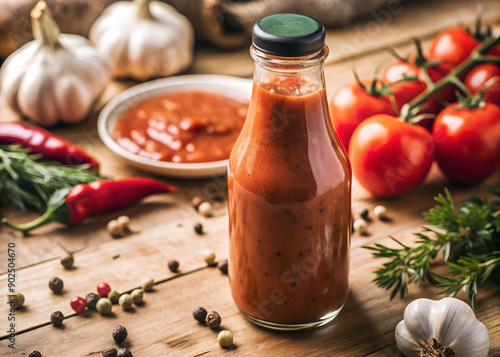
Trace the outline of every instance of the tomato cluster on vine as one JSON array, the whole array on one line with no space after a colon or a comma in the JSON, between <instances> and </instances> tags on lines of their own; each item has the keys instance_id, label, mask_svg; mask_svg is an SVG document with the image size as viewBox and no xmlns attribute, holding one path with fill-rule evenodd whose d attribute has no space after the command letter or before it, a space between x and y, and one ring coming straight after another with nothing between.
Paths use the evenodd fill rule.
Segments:
<instances>
[{"instance_id":1,"label":"tomato cluster on vine","mask_svg":"<svg viewBox=\"0 0 500 357\"><path fill-rule=\"evenodd\" d=\"M424 56L419 40L415 40L417 50L415 55L402 58L392 51L397 59L381 70L379 78L369 79L359 79L355 73L356 80L339 88L330 100L329 107L331 119L339 140L348 152L354 175L362 186L376 196L394 196L406 192L419 185L426 177L434 160L449 179L460 184L477 184L496 172L500 166L500 37L491 37L491 30L482 35L479 25L474 35L461 28L450 28L433 38Z\"/></svg>"}]
</instances>

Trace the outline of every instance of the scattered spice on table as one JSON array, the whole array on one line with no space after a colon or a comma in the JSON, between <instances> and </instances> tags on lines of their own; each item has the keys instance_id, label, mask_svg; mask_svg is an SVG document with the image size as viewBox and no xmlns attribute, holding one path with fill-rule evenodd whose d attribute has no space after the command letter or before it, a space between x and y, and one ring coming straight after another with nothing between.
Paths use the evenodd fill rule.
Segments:
<instances>
[{"instance_id":1,"label":"scattered spice on table","mask_svg":"<svg viewBox=\"0 0 500 357\"><path fill-rule=\"evenodd\" d=\"M210 217L212 215L213 209L212 205L208 202L204 202L199 205L198 210L199 213L206 217Z\"/></svg>"},{"instance_id":2,"label":"scattered spice on table","mask_svg":"<svg viewBox=\"0 0 500 357\"><path fill-rule=\"evenodd\" d=\"M116 357L117 355L117 349L113 347L106 347L102 352L102 356L105 357Z\"/></svg>"},{"instance_id":3,"label":"scattered spice on table","mask_svg":"<svg viewBox=\"0 0 500 357\"><path fill-rule=\"evenodd\" d=\"M198 197L194 197L191 201L192 206L193 206L197 211L199 207L204 201L201 197L197 196Z\"/></svg>"},{"instance_id":4,"label":"scattered spice on table","mask_svg":"<svg viewBox=\"0 0 500 357\"><path fill-rule=\"evenodd\" d=\"M146 280L142 285L142 289L147 292L153 290L154 286L155 283L153 278Z\"/></svg>"},{"instance_id":5,"label":"scattered spice on table","mask_svg":"<svg viewBox=\"0 0 500 357\"><path fill-rule=\"evenodd\" d=\"M205 320L207 316L207 311L205 308L201 307L196 307L198 308L194 309L193 314L194 319L198 321L198 322L205 323Z\"/></svg>"},{"instance_id":6,"label":"scattered spice on table","mask_svg":"<svg viewBox=\"0 0 500 357\"><path fill-rule=\"evenodd\" d=\"M222 274L227 275L228 273L228 260L226 259L218 262L217 267L222 273Z\"/></svg>"},{"instance_id":7,"label":"scattered spice on table","mask_svg":"<svg viewBox=\"0 0 500 357\"><path fill-rule=\"evenodd\" d=\"M48 284L50 289L56 294L61 294L63 290L64 284L62 280L60 278L56 277L51 277Z\"/></svg>"},{"instance_id":8,"label":"scattered spice on table","mask_svg":"<svg viewBox=\"0 0 500 357\"><path fill-rule=\"evenodd\" d=\"M116 327L115 327L112 334L113 338L116 342L116 343L120 344L126 340L128 333L126 328L120 325Z\"/></svg>"},{"instance_id":9,"label":"scattered spice on table","mask_svg":"<svg viewBox=\"0 0 500 357\"><path fill-rule=\"evenodd\" d=\"M203 233L203 225L201 223L197 223L194 227L195 232L199 235L203 235L204 231Z\"/></svg>"},{"instance_id":10,"label":"scattered spice on table","mask_svg":"<svg viewBox=\"0 0 500 357\"><path fill-rule=\"evenodd\" d=\"M11 299L14 299L15 301L15 308L18 309L22 308L25 302L25 297L22 293L18 291L11 295L9 295Z\"/></svg>"},{"instance_id":11,"label":"scattered spice on table","mask_svg":"<svg viewBox=\"0 0 500 357\"><path fill-rule=\"evenodd\" d=\"M374 216L379 219L383 220L383 219L387 218L387 209L385 206L381 205L378 205L374 207L373 212Z\"/></svg>"},{"instance_id":12,"label":"scattered spice on table","mask_svg":"<svg viewBox=\"0 0 500 357\"><path fill-rule=\"evenodd\" d=\"M118 300L118 303L124 310L131 309L133 305L133 301L130 295L128 294L124 294L120 296Z\"/></svg>"},{"instance_id":13,"label":"scattered spice on table","mask_svg":"<svg viewBox=\"0 0 500 357\"><path fill-rule=\"evenodd\" d=\"M233 335L230 331L226 330L224 330L219 332L218 337L217 339L219 344L223 347L227 347L233 344Z\"/></svg>"},{"instance_id":14,"label":"scattered spice on table","mask_svg":"<svg viewBox=\"0 0 500 357\"><path fill-rule=\"evenodd\" d=\"M28 357L42 357L42 354L38 351L32 351L29 355Z\"/></svg>"},{"instance_id":15,"label":"scattered spice on table","mask_svg":"<svg viewBox=\"0 0 500 357\"><path fill-rule=\"evenodd\" d=\"M207 325L208 326L213 329L215 329L219 327L221 323L222 320L220 316L217 312L213 311L212 310L206 317L205 321Z\"/></svg>"},{"instance_id":16,"label":"scattered spice on table","mask_svg":"<svg viewBox=\"0 0 500 357\"><path fill-rule=\"evenodd\" d=\"M50 319L52 324L57 327L57 326L61 326L64 320L64 316L61 311L56 311L51 314Z\"/></svg>"},{"instance_id":17,"label":"scattered spice on table","mask_svg":"<svg viewBox=\"0 0 500 357\"><path fill-rule=\"evenodd\" d=\"M88 308L96 311L97 310L96 307L98 300L99 302L100 297L95 293L90 293L86 295L85 300L86 301L86 305Z\"/></svg>"},{"instance_id":18,"label":"scattered spice on table","mask_svg":"<svg viewBox=\"0 0 500 357\"><path fill-rule=\"evenodd\" d=\"M203 251L203 259L207 265L212 265L215 261L216 256L214 251L212 249L208 248Z\"/></svg>"},{"instance_id":19,"label":"scattered spice on table","mask_svg":"<svg viewBox=\"0 0 500 357\"><path fill-rule=\"evenodd\" d=\"M136 289L131 292L130 296L135 304L137 305L143 302L143 290L141 289Z\"/></svg>"},{"instance_id":20,"label":"scattered spice on table","mask_svg":"<svg viewBox=\"0 0 500 357\"><path fill-rule=\"evenodd\" d=\"M109 284L104 282L100 282L97 286L97 292L100 298L101 297L107 297L109 293L111 290L111 288Z\"/></svg>"},{"instance_id":21,"label":"scattered spice on table","mask_svg":"<svg viewBox=\"0 0 500 357\"><path fill-rule=\"evenodd\" d=\"M60 257L60 262L63 267L68 270L72 269L74 265L74 258L73 254L69 253L65 255Z\"/></svg>"},{"instance_id":22,"label":"scattered spice on table","mask_svg":"<svg viewBox=\"0 0 500 357\"><path fill-rule=\"evenodd\" d=\"M106 315L111 313L112 309L112 304L110 300L107 298L103 297L99 299L96 305L96 310L101 314Z\"/></svg>"},{"instance_id":23,"label":"scattered spice on table","mask_svg":"<svg viewBox=\"0 0 500 357\"><path fill-rule=\"evenodd\" d=\"M107 298L114 304L117 303L120 295L118 291L116 290L111 290L108 294Z\"/></svg>"},{"instance_id":24,"label":"scattered spice on table","mask_svg":"<svg viewBox=\"0 0 500 357\"><path fill-rule=\"evenodd\" d=\"M133 357L131 351L126 348L123 348L119 350L117 354L117 357Z\"/></svg>"},{"instance_id":25,"label":"scattered spice on table","mask_svg":"<svg viewBox=\"0 0 500 357\"><path fill-rule=\"evenodd\" d=\"M72 299L70 303L71 308L77 313L81 313L84 311L85 311L87 305L86 300L81 297L77 296L73 298Z\"/></svg>"},{"instance_id":26,"label":"scattered spice on table","mask_svg":"<svg viewBox=\"0 0 500 357\"><path fill-rule=\"evenodd\" d=\"M169 268L171 272L175 273L178 272L179 268L180 265L178 261L174 260L170 260L169 262L168 260L168 268Z\"/></svg>"}]
</instances>

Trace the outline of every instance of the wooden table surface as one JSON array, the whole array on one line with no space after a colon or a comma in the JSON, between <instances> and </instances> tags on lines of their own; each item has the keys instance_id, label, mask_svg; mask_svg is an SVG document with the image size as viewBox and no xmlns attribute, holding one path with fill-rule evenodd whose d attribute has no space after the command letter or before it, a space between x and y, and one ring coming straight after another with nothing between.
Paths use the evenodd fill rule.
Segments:
<instances>
[{"instance_id":1,"label":"wooden table surface","mask_svg":"<svg viewBox=\"0 0 500 357\"><path fill-rule=\"evenodd\" d=\"M332 323L314 330L290 333L268 331L250 324L239 312L232 301L227 278L215 268L206 266L201 257L203 248L213 248L219 260L227 258L228 250L226 177L203 180L184 180L156 177L180 188L175 194L153 196L136 206L94 218L76 227L65 227L55 223L36 230L28 238L0 226L0 286L5 297L7 289L7 246L10 241L16 245L17 290L26 296L25 308L16 312L15 350L8 348L8 304L0 308L0 356L26 356L33 350L39 350L43 356L100 356L103 348L114 345L111 334L114 327L121 324L128 329L129 336L123 346L129 348L135 356L216 356L223 355L246 356L400 356L394 341L394 328L402 318L405 306L416 297L435 297L436 289L426 285L411 287L409 295L403 300L389 300L389 293L376 287L372 282L374 269L380 265L363 246L378 243L390 244L389 234L411 244L413 232L417 232L424 223L421 213L433 206L433 197L448 186L458 203L469 193L485 194L484 186L500 187L500 177L498 173L479 186L468 188L453 187L434 166L424 185L405 195L392 199L376 199L362 189L357 182L353 182L353 209L355 213L378 204L387 205L390 222L375 221L368 226L369 236L352 235L350 293L345 307ZM354 64L362 76L370 76L379 65L390 60L383 47L392 46L405 55L413 51L408 39L417 35L426 43L437 31L459 23L473 23L477 1L454 0L420 1L400 5L398 13L380 12L346 29L328 31L327 38L331 53L325 68L328 93L352 78L351 68ZM129 166L104 146L97 135L96 118L99 110L112 96L136 83L129 81L111 82L90 119L77 127L55 129L57 133L83 146L101 161L103 174L118 178L136 175L148 175ZM104 316L91 312L76 316L68 304L73 295L83 296L94 291L97 283L105 281L120 292L130 291L149 278L155 278L154 292L145 294L145 304L130 311L114 306L112 315ZM247 49L230 52L222 52L206 48L197 48L195 61L189 72L251 76L254 66ZM476 315L489 329L491 340L490 356L500 356L500 295L497 287L484 287L479 294ZM217 333L195 322L190 313L199 305L219 312L222 317L222 327L234 333L234 347L225 350L217 344ZM113 239L106 231L106 223L121 214L131 216L133 233L121 239ZM190 199L198 194L215 203L215 216L203 219L190 205ZM3 207L0 214L18 222L30 220L37 215ZM63 270L58 258L63 252L61 246L75 253L75 270ZM497 1L481 1L487 21L491 22L500 13ZM47 286L50 276L58 276L65 282L63 295L53 295ZM62 311L66 318L61 328L50 325L49 315L56 310ZM0 121L19 120L17 116L4 107L0 107ZM171 259L179 260L181 266L178 275L168 271L167 261ZM206 235L194 234L193 227L198 221L204 224ZM223 196L224 203L214 202L215 196Z\"/></svg>"}]
</instances>

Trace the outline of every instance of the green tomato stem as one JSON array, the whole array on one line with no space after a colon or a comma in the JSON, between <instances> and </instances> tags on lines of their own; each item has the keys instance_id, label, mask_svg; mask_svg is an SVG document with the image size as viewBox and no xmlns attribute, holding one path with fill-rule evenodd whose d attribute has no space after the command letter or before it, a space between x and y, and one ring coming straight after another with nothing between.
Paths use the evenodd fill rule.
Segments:
<instances>
[{"instance_id":1,"label":"green tomato stem","mask_svg":"<svg viewBox=\"0 0 500 357\"><path fill-rule=\"evenodd\" d=\"M409 103L410 110L420 105L431 97L437 94L447 86L451 84L456 84L458 77L469 69L475 64L479 62L489 62L500 63L500 58L489 56L485 56L484 53L486 53L500 42L500 36L485 43L478 49L473 52L464 63L455 68L446 76L434 84L434 86L428 88Z\"/></svg>"}]
</instances>

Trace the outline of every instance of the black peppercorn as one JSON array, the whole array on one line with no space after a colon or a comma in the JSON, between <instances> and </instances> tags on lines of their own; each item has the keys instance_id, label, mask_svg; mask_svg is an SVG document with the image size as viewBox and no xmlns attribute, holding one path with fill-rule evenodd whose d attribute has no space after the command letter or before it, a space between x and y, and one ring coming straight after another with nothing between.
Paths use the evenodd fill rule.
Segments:
<instances>
[{"instance_id":1,"label":"black peppercorn","mask_svg":"<svg viewBox=\"0 0 500 357\"><path fill-rule=\"evenodd\" d=\"M125 340L127 337L127 332L126 328L120 325L116 327L115 327L112 335L114 340L119 344L120 344L125 341Z\"/></svg>"},{"instance_id":2,"label":"black peppercorn","mask_svg":"<svg viewBox=\"0 0 500 357\"><path fill-rule=\"evenodd\" d=\"M211 313L207 315L205 321L208 326L213 329L215 329L219 327L221 323L221 318L219 314L217 312L213 311Z\"/></svg>"},{"instance_id":3,"label":"black peppercorn","mask_svg":"<svg viewBox=\"0 0 500 357\"><path fill-rule=\"evenodd\" d=\"M73 267L74 262L74 258L72 254L68 254L64 256L63 255L60 259L60 263L64 266L64 268L69 270L70 269Z\"/></svg>"},{"instance_id":4,"label":"black peppercorn","mask_svg":"<svg viewBox=\"0 0 500 357\"><path fill-rule=\"evenodd\" d=\"M198 307L193 311L193 315L194 319L200 322L205 322L205 319L207 315L207 313L206 309L202 307Z\"/></svg>"},{"instance_id":5,"label":"black peppercorn","mask_svg":"<svg viewBox=\"0 0 500 357\"><path fill-rule=\"evenodd\" d=\"M197 223L194 227L195 232L199 235L201 235L205 232L203 232L203 227L201 223Z\"/></svg>"},{"instance_id":6,"label":"black peppercorn","mask_svg":"<svg viewBox=\"0 0 500 357\"><path fill-rule=\"evenodd\" d=\"M117 355L117 349L113 347L106 347L102 352L103 357L116 357Z\"/></svg>"},{"instance_id":7,"label":"black peppercorn","mask_svg":"<svg viewBox=\"0 0 500 357\"><path fill-rule=\"evenodd\" d=\"M90 293L85 296L86 305L89 309L96 310L96 306L99 299L100 299L99 295L98 295L94 293Z\"/></svg>"},{"instance_id":8,"label":"black peppercorn","mask_svg":"<svg viewBox=\"0 0 500 357\"><path fill-rule=\"evenodd\" d=\"M119 350L117 354L117 357L133 357L132 353L127 348L123 348Z\"/></svg>"},{"instance_id":9,"label":"black peppercorn","mask_svg":"<svg viewBox=\"0 0 500 357\"><path fill-rule=\"evenodd\" d=\"M175 260L171 260L168 262L168 266L171 271L175 273L176 272L178 272L179 266L179 262Z\"/></svg>"},{"instance_id":10,"label":"black peppercorn","mask_svg":"<svg viewBox=\"0 0 500 357\"><path fill-rule=\"evenodd\" d=\"M228 273L228 260L222 260L218 262L217 267L224 275L227 275Z\"/></svg>"},{"instance_id":11,"label":"black peppercorn","mask_svg":"<svg viewBox=\"0 0 500 357\"><path fill-rule=\"evenodd\" d=\"M369 220L369 210L367 209L363 209L360 214L361 218L366 221Z\"/></svg>"},{"instance_id":12,"label":"black peppercorn","mask_svg":"<svg viewBox=\"0 0 500 357\"><path fill-rule=\"evenodd\" d=\"M29 355L28 357L42 357L41 353L37 351L32 351Z\"/></svg>"},{"instance_id":13,"label":"black peppercorn","mask_svg":"<svg viewBox=\"0 0 500 357\"><path fill-rule=\"evenodd\" d=\"M49 287L55 294L59 294L62 292L63 288L64 285L62 280L60 278L56 277L51 277L49 281Z\"/></svg>"},{"instance_id":14,"label":"black peppercorn","mask_svg":"<svg viewBox=\"0 0 500 357\"><path fill-rule=\"evenodd\" d=\"M50 319L53 325L55 326L59 326L63 323L64 317L64 316L61 311L56 311L51 314Z\"/></svg>"}]
</instances>

